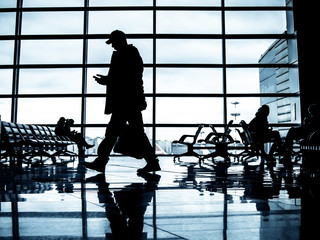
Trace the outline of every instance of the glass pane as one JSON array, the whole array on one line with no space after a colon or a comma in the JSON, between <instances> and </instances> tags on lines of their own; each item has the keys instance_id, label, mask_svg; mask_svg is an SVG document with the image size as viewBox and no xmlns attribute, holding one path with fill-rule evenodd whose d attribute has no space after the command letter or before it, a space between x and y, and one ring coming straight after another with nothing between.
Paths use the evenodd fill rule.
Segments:
<instances>
[{"instance_id":1,"label":"glass pane","mask_svg":"<svg viewBox=\"0 0 320 240\"><path fill-rule=\"evenodd\" d=\"M285 0L225 0L226 7L227 6L285 6Z\"/></svg>"},{"instance_id":2,"label":"glass pane","mask_svg":"<svg viewBox=\"0 0 320 240\"><path fill-rule=\"evenodd\" d=\"M105 97L93 98L88 97L86 100L86 123L89 124L98 123L102 124L106 124L109 122L110 118L111 115L108 115L104 114L105 106Z\"/></svg>"},{"instance_id":3,"label":"glass pane","mask_svg":"<svg viewBox=\"0 0 320 240\"><path fill-rule=\"evenodd\" d=\"M227 101L227 121L233 120L234 122L232 123L237 124L242 120L244 120L248 123L250 122L255 115L255 114L257 110L260 106L260 98L258 97L250 97L252 98L246 97L239 97L235 98L228 98Z\"/></svg>"},{"instance_id":4,"label":"glass pane","mask_svg":"<svg viewBox=\"0 0 320 240\"><path fill-rule=\"evenodd\" d=\"M90 0L89 2L90 6L152 6L153 4L153 0L120 0L122 1L116 0Z\"/></svg>"},{"instance_id":5,"label":"glass pane","mask_svg":"<svg viewBox=\"0 0 320 240\"><path fill-rule=\"evenodd\" d=\"M182 33L189 34L221 34L221 16L220 12L206 11L157 11L157 33Z\"/></svg>"},{"instance_id":6,"label":"glass pane","mask_svg":"<svg viewBox=\"0 0 320 240\"><path fill-rule=\"evenodd\" d=\"M152 144L153 135L152 132L152 128L150 127L144 127L145 134L147 135L147 139L148 138L150 143Z\"/></svg>"},{"instance_id":7,"label":"glass pane","mask_svg":"<svg viewBox=\"0 0 320 240\"><path fill-rule=\"evenodd\" d=\"M11 99L7 98L0 98L0 113L1 121L11 121Z\"/></svg>"},{"instance_id":8,"label":"glass pane","mask_svg":"<svg viewBox=\"0 0 320 240\"><path fill-rule=\"evenodd\" d=\"M97 74L106 75L108 74L109 68L88 68L87 73L87 93L100 93L105 94L106 92L106 86L98 84L93 77L94 76Z\"/></svg>"},{"instance_id":9,"label":"glass pane","mask_svg":"<svg viewBox=\"0 0 320 240\"><path fill-rule=\"evenodd\" d=\"M105 39L99 39L95 40L89 40L88 43L88 63L92 63L109 64L111 59L112 54L114 50L111 45L107 45ZM144 63L151 63L152 61L153 48L152 47L152 40L136 39L128 39L128 44L133 44L138 50L142 58Z\"/></svg>"},{"instance_id":10,"label":"glass pane","mask_svg":"<svg viewBox=\"0 0 320 240\"><path fill-rule=\"evenodd\" d=\"M221 0L157 0L157 5L160 6L216 6L221 5Z\"/></svg>"},{"instance_id":11,"label":"glass pane","mask_svg":"<svg viewBox=\"0 0 320 240\"><path fill-rule=\"evenodd\" d=\"M12 86L13 70L11 69L0 69L0 94L11 94L12 92Z\"/></svg>"},{"instance_id":12,"label":"glass pane","mask_svg":"<svg viewBox=\"0 0 320 240\"><path fill-rule=\"evenodd\" d=\"M16 13L11 13L11 12L9 13L0 13L0 24L1 28L0 29L0 35L14 35L15 33L15 23Z\"/></svg>"},{"instance_id":13,"label":"glass pane","mask_svg":"<svg viewBox=\"0 0 320 240\"><path fill-rule=\"evenodd\" d=\"M86 137L89 138L94 139L94 143L95 142L97 143L94 145L98 146L102 140L105 135L105 133L106 127L86 127L85 132ZM95 151L97 147L94 147Z\"/></svg>"},{"instance_id":14,"label":"glass pane","mask_svg":"<svg viewBox=\"0 0 320 240\"><path fill-rule=\"evenodd\" d=\"M153 99L150 97L146 97L147 107L144 111L142 111L143 120L144 124L152 124L153 122Z\"/></svg>"},{"instance_id":15,"label":"glass pane","mask_svg":"<svg viewBox=\"0 0 320 240\"><path fill-rule=\"evenodd\" d=\"M87 98L86 107L86 123L89 124L106 124L109 122L111 115L108 115L104 114L105 106L105 99L104 97L100 97L94 98L89 97ZM143 111L142 111L144 123L146 124L152 122L152 101L151 97L146 99L147 103L147 109Z\"/></svg>"},{"instance_id":16,"label":"glass pane","mask_svg":"<svg viewBox=\"0 0 320 240\"><path fill-rule=\"evenodd\" d=\"M147 93L152 93L153 91L153 72L152 68L144 68L143 76L144 92Z\"/></svg>"},{"instance_id":17,"label":"glass pane","mask_svg":"<svg viewBox=\"0 0 320 240\"><path fill-rule=\"evenodd\" d=\"M124 31L126 33L153 33L153 11L94 11L89 13L89 34L108 34L117 29Z\"/></svg>"},{"instance_id":18,"label":"glass pane","mask_svg":"<svg viewBox=\"0 0 320 240\"><path fill-rule=\"evenodd\" d=\"M36 41L28 40L23 40L21 50L21 63L24 64L69 64L78 64L82 63L82 52L83 48L82 44L82 40L34 40Z\"/></svg>"},{"instance_id":19,"label":"glass pane","mask_svg":"<svg viewBox=\"0 0 320 240\"><path fill-rule=\"evenodd\" d=\"M218 124L223 122L223 103L222 98L195 98L187 97L185 98L158 98L156 103L157 115L157 123L190 123L195 124L206 123L210 124L214 123Z\"/></svg>"},{"instance_id":20,"label":"glass pane","mask_svg":"<svg viewBox=\"0 0 320 240\"><path fill-rule=\"evenodd\" d=\"M97 74L106 75L108 74L108 69L110 68L89 68L87 72L87 92L90 93L106 93L106 87L97 83L94 79L93 77ZM152 77L152 69L150 68L144 68L143 78L144 88L144 92L147 93L152 93L153 89L152 86L153 82Z\"/></svg>"},{"instance_id":21,"label":"glass pane","mask_svg":"<svg viewBox=\"0 0 320 240\"><path fill-rule=\"evenodd\" d=\"M156 134L157 142L160 141L169 141L170 145L171 148L171 146L172 141L177 140L183 135L194 135L197 129L197 127L170 127L168 128L164 127L160 127L156 129ZM205 126L202 130L199 136L199 139L204 139L211 130L212 129L207 126ZM172 147L170 152L170 150L168 151L167 149L166 153L171 154L175 152L172 152ZM158 143L163 145L166 143ZM217 132L220 129L216 128Z\"/></svg>"},{"instance_id":22,"label":"glass pane","mask_svg":"<svg viewBox=\"0 0 320 240\"><path fill-rule=\"evenodd\" d=\"M23 3L24 7L79 7L84 6L83 0L23 0Z\"/></svg>"},{"instance_id":23,"label":"glass pane","mask_svg":"<svg viewBox=\"0 0 320 240\"><path fill-rule=\"evenodd\" d=\"M22 34L83 34L83 12L26 12L23 14L22 29Z\"/></svg>"},{"instance_id":24,"label":"glass pane","mask_svg":"<svg viewBox=\"0 0 320 240\"><path fill-rule=\"evenodd\" d=\"M260 92L265 93L295 93L299 91L298 88L299 88L297 79L295 78L290 78L289 69L287 68L265 68L260 70L260 77L259 75L260 83Z\"/></svg>"},{"instance_id":25,"label":"glass pane","mask_svg":"<svg viewBox=\"0 0 320 240\"><path fill-rule=\"evenodd\" d=\"M43 94L66 93L82 93L82 69L22 69L20 71L19 92L25 94L37 94L41 93Z\"/></svg>"},{"instance_id":26,"label":"glass pane","mask_svg":"<svg viewBox=\"0 0 320 240\"><path fill-rule=\"evenodd\" d=\"M113 48L105 43L107 41L104 39L97 39L92 40L88 40L88 63L99 63L103 64L110 63L111 58L113 50Z\"/></svg>"},{"instance_id":27,"label":"glass pane","mask_svg":"<svg viewBox=\"0 0 320 240\"><path fill-rule=\"evenodd\" d=\"M227 93L258 93L260 92L259 81L259 69L257 68L250 69L246 68L241 68L237 69L228 69L226 70L227 82Z\"/></svg>"},{"instance_id":28,"label":"glass pane","mask_svg":"<svg viewBox=\"0 0 320 240\"><path fill-rule=\"evenodd\" d=\"M143 61L145 64L149 64L153 62L153 41L148 39L128 39L128 44L131 44L137 48L141 56Z\"/></svg>"},{"instance_id":29,"label":"glass pane","mask_svg":"<svg viewBox=\"0 0 320 240\"><path fill-rule=\"evenodd\" d=\"M13 64L14 46L14 41L8 40L1 40L0 43L0 53L1 51L0 64L3 65L8 65Z\"/></svg>"},{"instance_id":30,"label":"glass pane","mask_svg":"<svg viewBox=\"0 0 320 240\"><path fill-rule=\"evenodd\" d=\"M191 63L216 64L222 62L222 58L221 53L222 53L221 44L221 40L210 40L188 39L161 39L157 41L157 63Z\"/></svg>"},{"instance_id":31,"label":"glass pane","mask_svg":"<svg viewBox=\"0 0 320 240\"><path fill-rule=\"evenodd\" d=\"M79 124L81 120L81 98L20 98L18 102L18 123L35 124L56 124L60 117L71 118L75 120L75 124Z\"/></svg>"},{"instance_id":32,"label":"glass pane","mask_svg":"<svg viewBox=\"0 0 320 240\"><path fill-rule=\"evenodd\" d=\"M0 1L0 8L13 8L17 6L17 0L7 0L3 1Z\"/></svg>"},{"instance_id":33,"label":"glass pane","mask_svg":"<svg viewBox=\"0 0 320 240\"><path fill-rule=\"evenodd\" d=\"M226 11L226 33L229 34L283 34L286 30L286 16L285 11L231 11L233 12Z\"/></svg>"},{"instance_id":34,"label":"glass pane","mask_svg":"<svg viewBox=\"0 0 320 240\"><path fill-rule=\"evenodd\" d=\"M276 40L270 39L249 39L247 40L226 40L226 57L227 63L232 64L243 64L247 63L256 64L258 63L261 56L273 43Z\"/></svg>"},{"instance_id":35,"label":"glass pane","mask_svg":"<svg viewBox=\"0 0 320 240\"><path fill-rule=\"evenodd\" d=\"M218 93L222 93L222 69L198 68L157 68L157 92L160 93Z\"/></svg>"}]
</instances>

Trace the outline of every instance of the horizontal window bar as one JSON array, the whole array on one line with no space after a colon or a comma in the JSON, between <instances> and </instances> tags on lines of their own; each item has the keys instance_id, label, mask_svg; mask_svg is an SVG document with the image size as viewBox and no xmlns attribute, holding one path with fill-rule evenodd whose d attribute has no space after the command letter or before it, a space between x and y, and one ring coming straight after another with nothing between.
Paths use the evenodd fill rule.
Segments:
<instances>
[{"instance_id":1,"label":"horizontal window bar","mask_svg":"<svg viewBox=\"0 0 320 240\"><path fill-rule=\"evenodd\" d=\"M202 94L200 93L196 94L192 93L188 94L184 93L157 93L155 94L144 94L147 96L154 96L158 98L163 97L173 97L171 98L180 97L193 97L191 98L200 97L248 97L295 97L299 96L299 93L232 93L208 94L206 93Z\"/></svg>"},{"instance_id":2,"label":"horizontal window bar","mask_svg":"<svg viewBox=\"0 0 320 240\"><path fill-rule=\"evenodd\" d=\"M149 11L155 10L162 11L220 11L277 11L285 11L292 10L292 7L282 6L270 6L260 7L254 6L226 7L216 6L212 7L204 6L202 7L192 6L144 6L146 7L141 6L106 6L102 7L24 7L20 9L14 8L0 8L0 12L15 12L19 11L26 12L33 12L44 11L48 12L55 11L142 11L140 10Z\"/></svg>"},{"instance_id":3,"label":"horizontal window bar","mask_svg":"<svg viewBox=\"0 0 320 240\"><path fill-rule=\"evenodd\" d=\"M168 68L298 68L298 64L292 63L294 64L144 64L144 67ZM104 68L110 66L110 64L22 64L20 65L0 65L0 69L20 69L43 68L81 68L85 67L90 68Z\"/></svg>"},{"instance_id":4,"label":"horizontal window bar","mask_svg":"<svg viewBox=\"0 0 320 240\"><path fill-rule=\"evenodd\" d=\"M224 93L215 94L199 93L156 93L154 94L150 93L146 93L145 96L148 97L158 97L156 98L165 97L176 98L187 97L198 98L219 97L298 97L300 93ZM17 94L16 97L19 98L51 98L72 97L70 98L79 97L105 97L105 94L100 93L98 94L92 94L94 93L86 94L71 94L66 93L62 94ZM1 94L0 98L9 98L13 96L10 94Z\"/></svg>"},{"instance_id":5,"label":"horizontal window bar","mask_svg":"<svg viewBox=\"0 0 320 240\"><path fill-rule=\"evenodd\" d=\"M269 63L271 64L155 64L155 66L161 68L161 67L166 68L296 68L299 66L295 64L273 64Z\"/></svg>"},{"instance_id":6,"label":"horizontal window bar","mask_svg":"<svg viewBox=\"0 0 320 240\"><path fill-rule=\"evenodd\" d=\"M295 39L297 35L293 34L126 34L128 39L241 39ZM10 35L6 35L0 36L0 40L13 40L17 39L22 40L59 40L64 39L62 40L85 39L108 39L111 34L90 34L82 35L84 34L79 34L59 35L53 34L51 35L22 35L18 36Z\"/></svg>"},{"instance_id":7,"label":"horizontal window bar","mask_svg":"<svg viewBox=\"0 0 320 240\"><path fill-rule=\"evenodd\" d=\"M190 124L186 123L182 124L181 123L175 124L169 124L164 123L158 124L157 123L153 124L149 123L151 124L144 124L144 127L169 128L179 128L194 127L198 127L200 123L199 123L193 124L195 123ZM74 127L82 127L80 126L91 128L99 128L103 127L104 128L108 125L106 124L102 124L96 123L98 124L82 124L84 125L78 124L74 124ZM292 123L281 123L283 124L275 123L271 124L270 122L270 126L275 127L285 127L300 126L300 124ZM212 125L217 128L226 126L226 124L220 124L210 123L210 125ZM54 127L56 125L54 124L42 124L50 127ZM241 127L240 124L233 124L232 127Z\"/></svg>"}]
</instances>

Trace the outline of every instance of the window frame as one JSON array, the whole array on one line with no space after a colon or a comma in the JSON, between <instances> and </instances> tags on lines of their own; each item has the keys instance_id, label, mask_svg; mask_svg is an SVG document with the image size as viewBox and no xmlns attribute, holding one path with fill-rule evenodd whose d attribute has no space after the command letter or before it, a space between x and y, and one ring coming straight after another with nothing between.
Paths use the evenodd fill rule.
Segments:
<instances>
[{"instance_id":1,"label":"window frame","mask_svg":"<svg viewBox=\"0 0 320 240\"><path fill-rule=\"evenodd\" d=\"M152 63L144 63L144 67L152 70L152 88L151 92L146 93L146 97L150 99L152 111L152 122L144 125L152 128L152 139L154 147L157 139L156 134L156 128L172 128L197 127L196 123L157 123L157 98L221 98L223 103L223 122L218 124L212 123L217 127L224 127L228 120L228 98L263 98L267 97L282 98L300 97L299 92L291 93L227 93L227 69L262 68L279 68L298 69L297 61L286 63L227 63L226 58L226 41L241 39L248 40L271 39L284 39L290 41L296 39L295 33L271 34L227 34L225 27L225 13L233 11L292 11L291 6L225 6L225 1L221 0L221 6L157 6L157 1L153 0L153 6L106 6L98 7L89 5L89 0L84 0L84 7L23 7L22 0L17 0L17 4L16 8L0 8L0 13L16 13L16 18L15 31L14 35L0 35L0 41L14 40L13 64L0 65L0 69L10 69L13 71L12 90L12 94L1 94L0 98L11 99L11 122L17 122L18 118L18 100L21 98L58 98L62 97L67 98L81 98L81 121L77 126L85 136L85 128L106 126L106 123L87 123L86 118L86 98L98 98L105 97L103 93L87 93L88 70L95 68L107 68L111 65L108 63L88 63L88 41L107 39L110 34L89 34L89 13L95 11L151 11L153 16L153 32L148 34L132 33L127 34L128 39L146 39L152 41ZM214 93L210 94L206 93L157 93L157 70L162 68L213 68L222 69L222 93ZM82 73L81 93L73 94L19 94L19 87L20 69L41 69L43 68L52 68L67 69L72 68L81 69ZM213 64L207 63L157 63L157 41L166 39L172 40L187 39L214 40L221 40L222 52L222 62ZM221 34L163 34L157 33L157 11L218 11L221 15ZM21 50L21 42L25 40L82 40L82 59L80 64L21 64L20 56ZM23 13L28 12L83 12L83 34L63 34L23 35L21 32L23 17ZM272 124L275 126L292 126L297 125L292 123L283 124Z\"/></svg>"}]
</instances>

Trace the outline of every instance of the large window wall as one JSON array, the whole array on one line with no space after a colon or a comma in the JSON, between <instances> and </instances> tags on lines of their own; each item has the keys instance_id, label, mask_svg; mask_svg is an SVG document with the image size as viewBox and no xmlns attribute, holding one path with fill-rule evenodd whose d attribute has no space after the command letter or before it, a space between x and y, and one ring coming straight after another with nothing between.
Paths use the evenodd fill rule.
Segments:
<instances>
[{"instance_id":1,"label":"large window wall","mask_svg":"<svg viewBox=\"0 0 320 240\"><path fill-rule=\"evenodd\" d=\"M60 117L73 118L81 131L90 138L103 137L106 124L111 116L103 115L105 88L97 84L91 76L98 74L107 74L111 55L113 50L105 41L113 30L118 29L128 33L128 42L138 48L144 61L144 84L148 107L143 113L147 134L153 142L174 140L187 133L193 133L198 123L213 124L219 128L232 119L237 123L242 119L250 122L261 103L268 103L271 107L270 122L276 126L286 126L300 122L299 113L299 96L295 39L293 28L291 2L286 0L100 0L8 0L0 2L0 112L2 120L26 123L54 125ZM262 70L271 72L267 78L284 79L288 86L280 90L270 87L266 87L262 78ZM281 39L287 44L286 48L267 61L261 56L268 56L269 48ZM283 121L279 120L283 102L290 117Z\"/></svg>"}]
</instances>

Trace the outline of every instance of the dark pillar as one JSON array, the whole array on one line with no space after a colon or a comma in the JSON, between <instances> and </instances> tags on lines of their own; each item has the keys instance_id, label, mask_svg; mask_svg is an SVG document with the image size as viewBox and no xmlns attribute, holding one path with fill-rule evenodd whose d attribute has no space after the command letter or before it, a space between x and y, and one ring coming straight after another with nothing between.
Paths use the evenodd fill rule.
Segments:
<instances>
[{"instance_id":1,"label":"dark pillar","mask_svg":"<svg viewBox=\"0 0 320 240\"><path fill-rule=\"evenodd\" d=\"M301 108L302 120L306 114L308 106L313 103L317 103L320 104L320 89L318 86L320 82L319 71L319 62L317 54L319 53L319 44L317 33L319 26L317 25L318 21L316 19L319 13L318 9L314 4L309 1L293 0L293 5L295 28L297 34L298 54L299 72L300 84L301 104Z\"/></svg>"}]
</instances>

